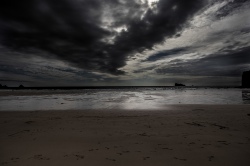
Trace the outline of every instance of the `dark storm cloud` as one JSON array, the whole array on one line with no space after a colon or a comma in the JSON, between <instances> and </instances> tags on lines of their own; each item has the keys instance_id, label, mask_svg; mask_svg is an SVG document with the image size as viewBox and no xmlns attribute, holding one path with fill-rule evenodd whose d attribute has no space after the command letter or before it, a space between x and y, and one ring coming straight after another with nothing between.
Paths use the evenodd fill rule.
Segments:
<instances>
[{"instance_id":1,"label":"dark storm cloud","mask_svg":"<svg viewBox=\"0 0 250 166\"><path fill-rule=\"evenodd\" d=\"M174 61L177 62L171 65L167 68L161 68L156 70L156 73L161 74L178 74L194 76L232 76L237 77L241 76L243 70L245 65L250 63L249 53L250 51L250 47L246 47L233 51L232 49L229 53L227 50L219 54L215 54L212 56L204 57L206 58L191 60L186 62L182 60L178 59ZM248 68L249 70L249 65Z\"/></svg>"},{"instance_id":2,"label":"dark storm cloud","mask_svg":"<svg viewBox=\"0 0 250 166\"><path fill-rule=\"evenodd\" d=\"M131 13L141 5L134 1L123 2L116 0L112 1L90 0L75 1L69 0L10 0L2 0L0 3L0 40L1 44L15 51L38 53L42 56L46 53L54 55L58 58L74 66L87 70L104 72L116 75L125 74L119 68L124 66L128 58L135 52L141 52L146 49L151 49L154 44L161 42L168 36L173 36L191 16L205 5L205 0L194 0L190 1L182 0L160 0L155 9L148 9L143 19ZM117 27L126 24L127 30L122 32L114 39L114 43L108 43L103 40L114 35L114 31L102 28L102 16L105 6L115 7L124 5L130 10L125 14L119 11L119 7L114 15L113 27ZM139 9L137 14L141 14L143 10Z\"/></svg>"},{"instance_id":3,"label":"dark storm cloud","mask_svg":"<svg viewBox=\"0 0 250 166\"><path fill-rule=\"evenodd\" d=\"M1 17L1 43L17 51L27 51L30 49L41 50L55 55L64 60L81 67L88 69L95 69L101 64L96 61L104 55L99 56L96 52L100 50L102 45L99 40L110 33L98 26L99 20L98 12L101 8L97 1L85 1L80 4L73 3L65 0L60 1L52 0L37 0L25 1L7 0L1 2L0 9ZM85 8L78 8L79 5L83 6Z\"/></svg>"}]
</instances>

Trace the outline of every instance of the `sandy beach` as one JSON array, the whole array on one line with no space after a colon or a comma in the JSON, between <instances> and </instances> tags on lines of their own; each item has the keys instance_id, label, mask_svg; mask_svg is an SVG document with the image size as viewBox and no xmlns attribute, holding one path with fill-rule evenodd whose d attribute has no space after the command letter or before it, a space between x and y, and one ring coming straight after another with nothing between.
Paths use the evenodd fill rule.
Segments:
<instances>
[{"instance_id":1,"label":"sandy beach","mask_svg":"<svg viewBox=\"0 0 250 166\"><path fill-rule=\"evenodd\" d=\"M188 165L200 165L204 166L208 165L217 166L225 165L230 166L248 166L250 162L250 105L169 105L161 110L84 110L76 111L72 110L64 111L0 111L0 165L13 166L37 166L44 165L49 166L60 165L65 166L72 165L76 166L85 165L91 166L104 165L131 165L136 166L141 165L145 166Z\"/></svg>"}]
</instances>

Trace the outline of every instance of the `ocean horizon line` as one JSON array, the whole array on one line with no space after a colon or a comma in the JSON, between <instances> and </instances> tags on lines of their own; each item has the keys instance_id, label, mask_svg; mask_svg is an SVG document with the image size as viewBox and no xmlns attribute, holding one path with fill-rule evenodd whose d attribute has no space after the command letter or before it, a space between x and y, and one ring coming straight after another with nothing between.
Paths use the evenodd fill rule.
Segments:
<instances>
[{"instance_id":1,"label":"ocean horizon line","mask_svg":"<svg viewBox=\"0 0 250 166\"><path fill-rule=\"evenodd\" d=\"M244 88L241 86L28 86L26 87L6 87L1 89L5 89L40 89L75 89L123 89L140 88L175 88L179 89L192 88Z\"/></svg>"}]
</instances>

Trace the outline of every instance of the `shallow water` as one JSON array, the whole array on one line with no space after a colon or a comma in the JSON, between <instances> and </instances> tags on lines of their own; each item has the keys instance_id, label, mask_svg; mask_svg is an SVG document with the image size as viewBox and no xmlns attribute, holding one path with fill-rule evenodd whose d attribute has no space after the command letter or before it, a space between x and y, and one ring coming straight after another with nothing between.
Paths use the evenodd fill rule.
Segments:
<instances>
[{"instance_id":1,"label":"shallow water","mask_svg":"<svg viewBox=\"0 0 250 166\"><path fill-rule=\"evenodd\" d=\"M6 95L0 95L0 112L1 111L18 110L16 111L49 110L65 110L72 109L70 110L91 109L129 109L127 110L136 109L155 109L164 108L164 106L172 104L250 104L250 90L234 89L208 89L204 88L196 89L189 88L181 89L147 88L138 88L136 89L114 89L110 90L106 89L76 90L22 90L19 94L10 92ZM0 94L6 93L6 91L0 91Z\"/></svg>"}]
</instances>

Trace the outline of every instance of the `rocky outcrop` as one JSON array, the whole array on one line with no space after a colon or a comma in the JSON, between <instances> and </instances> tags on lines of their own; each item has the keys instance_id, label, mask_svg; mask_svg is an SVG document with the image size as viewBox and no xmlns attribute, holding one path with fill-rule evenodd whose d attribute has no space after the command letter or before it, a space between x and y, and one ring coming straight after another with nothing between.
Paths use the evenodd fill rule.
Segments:
<instances>
[{"instance_id":1,"label":"rocky outcrop","mask_svg":"<svg viewBox=\"0 0 250 166\"><path fill-rule=\"evenodd\" d=\"M175 86L186 86L183 84L175 83Z\"/></svg>"},{"instance_id":2,"label":"rocky outcrop","mask_svg":"<svg viewBox=\"0 0 250 166\"><path fill-rule=\"evenodd\" d=\"M5 85L1 85L0 83L0 89L4 89L9 88Z\"/></svg>"},{"instance_id":3,"label":"rocky outcrop","mask_svg":"<svg viewBox=\"0 0 250 166\"><path fill-rule=\"evenodd\" d=\"M243 71L242 78L242 87L245 88L250 88L250 71L245 71L244 73Z\"/></svg>"}]
</instances>

